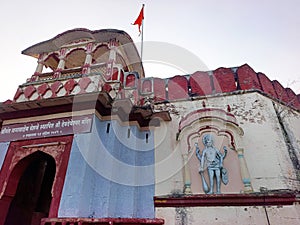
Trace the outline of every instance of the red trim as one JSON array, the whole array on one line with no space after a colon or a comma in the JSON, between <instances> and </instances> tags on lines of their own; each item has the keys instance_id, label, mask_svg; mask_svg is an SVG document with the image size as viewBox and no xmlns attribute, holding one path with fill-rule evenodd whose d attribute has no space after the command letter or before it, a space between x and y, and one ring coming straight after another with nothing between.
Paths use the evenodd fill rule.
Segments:
<instances>
[{"instance_id":1,"label":"red trim","mask_svg":"<svg viewBox=\"0 0 300 225\"><path fill-rule=\"evenodd\" d=\"M210 116L200 117L203 118L217 118L225 121L231 123L236 124L234 125L238 126L236 119L234 115L225 111L221 109L213 108L202 108L204 109L199 109L191 112L189 113L184 117L180 120L179 125L179 131L180 131L184 128L192 123L198 119L200 118L194 118L193 116L194 119L190 121L190 117L194 115L195 114L206 112L210 112L217 111L223 113L227 116L232 118L234 121L229 120L225 120L225 119L217 115L208 115Z\"/></svg>"},{"instance_id":2,"label":"red trim","mask_svg":"<svg viewBox=\"0 0 300 225\"><path fill-rule=\"evenodd\" d=\"M19 87L17 90L13 99L15 100L19 98L21 94L25 94L24 93L23 89Z\"/></svg>"},{"instance_id":3,"label":"red trim","mask_svg":"<svg viewBox=\"0 0 300 225\"><path fill-rule=\"evenodd\" d=\"M41 85L37 88L38 94L43 96L49 89L50 91L50 88L48 84L46 83L45 83Z\"/></svg>"},{"instance_id":4,"label":"red trim","mask_svg":"<svg viewBox=\"0 0 300 225\"><path fill-rule=\"evenodd\" d=\"M154 196L154 203L155 207L197 207L220 206L260 206L283 205L291 205L299 201L296 197L296 193L288 190L286 192L274 193L262 193L240 194L227 194L209 195L203 194L186 196L174 197L170 196L162 197Z\"/></svg>"},{"instance_id":5,"label":"red trim","mask_svg":"<svg viewBox=\"0 0 300 225\"><path fill-rule=\"evenodd\" d=\"M115 224L122 225L120 224L129 225L140 225L147 224L152 225L150 224L157 225L162 225L164 224L164 220L155 218L154 219L138 218L43 218L41 221L41 225L51 225L72 224L81 224L92 225L99 224L108 225Z\"/></svg>"},{"instance_id":6,"label":"red trim","mask_svg":"<svg viewBox=\"0 0 300 225\"><path fill-rule=\"evenodd\" d=\"M77 83L74 79L70 79L64 84L64 88L66 89L68 95L70 95L72 91L75 87L77 84Z\"/></svg>"},{"instance_id":7,"label":"red trim","mask_svg":"<svg viewBox=\"0 0 300 225\"><path fill-rule=\"evenodd\" d=\"M49 217L56 217L58 214L58 210L63 187L70 153L73 137L74 136L62 136L60 137L55 137L38 139L12 142L9 147L3 166L0 173L0 191L1 195L0 202L0 225L4 223L6 216L7 211L12 200L15 194L18 184L20 178L24 171L27 167L30 162L30 158L26 158L33 153L38 151L42 151L47 154L53 157L55 161L56 165L56 171L55 178L53 183L52 190L53 197L51 203L49 214ZM56 151L58 145L54 145L54 147L45 151L41 148L35 147L31 147L25 148L22 146L31 146L44 144L49 143L56 143L54 142L64 143L64 147L60 151ZM24 161L25 158L29 159Z\"/></svg>"}]
</instances>

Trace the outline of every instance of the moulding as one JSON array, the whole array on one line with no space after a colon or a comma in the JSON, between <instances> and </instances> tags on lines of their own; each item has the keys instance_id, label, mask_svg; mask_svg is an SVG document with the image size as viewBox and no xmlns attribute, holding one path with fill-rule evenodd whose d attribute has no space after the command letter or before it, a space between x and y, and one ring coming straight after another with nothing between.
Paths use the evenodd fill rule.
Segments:
<instances>
[{"instance_id":1,"label":"moulding","mask_svg":"<svg viewBox=\"0 0 300 225\"><path fill-rule=\"evenodd\" d=\"M289 190L280 190L282 191L277 191L261 192L245 194L246 193L238 194L215 194L211 195L203 194L193 195L171 196L154 196L154 203L155 207L198 207L221 206L267 206L292 205L295 203L300 201L297 197L297 192Z\"/></svg>"}]
</instances>

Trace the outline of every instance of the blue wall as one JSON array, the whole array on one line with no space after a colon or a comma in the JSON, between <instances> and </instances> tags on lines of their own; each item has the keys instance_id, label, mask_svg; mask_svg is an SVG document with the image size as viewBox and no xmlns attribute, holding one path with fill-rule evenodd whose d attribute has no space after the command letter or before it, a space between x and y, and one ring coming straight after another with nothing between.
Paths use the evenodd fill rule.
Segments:
<instances>
[{"instance_id":1,"label":"blue wall","mask_svg":"<svg viewBox=\"0 0 300 225\"><path fill-rule=\"evenodd\" d=\"M123 217L154 218L154 212L153 197L154 195L154 146L153 133L150 131L141 131L135 126L122 126L116 121L100 121L98 118L94 117L92 132L87 134L79 134L74 136L66 177L59 210L59 217Z\"/></svg>"},{"instance_id":2,"label":"blue wall","mask_svg":"<svg viewBox=\"0 0 300 225\"><path fill-rule=\"evenodd\" d=\"M0 168L1 170L4 160L4 159L6 155L10 142L1 142L0 145Z\"/></svg>"}]
</instances>

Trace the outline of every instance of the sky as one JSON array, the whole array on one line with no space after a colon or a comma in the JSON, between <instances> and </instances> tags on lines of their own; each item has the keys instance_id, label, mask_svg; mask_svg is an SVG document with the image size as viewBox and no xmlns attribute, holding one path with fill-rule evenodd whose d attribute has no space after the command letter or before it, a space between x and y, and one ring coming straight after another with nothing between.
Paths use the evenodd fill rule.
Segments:
<instances>
[{"instance_id":1,"label":"sky","mask_svg":"<svg viewBox=\"0 0 300 225\"><path fill-rule=\"evenodd\" d=\"M154 42L164 43L164 46L172 46L176 49L187 51L202 62L198 70L214 70L220 67L235 67L247 63L257 72L263 72L272 80L277 80L285 87L291 87L296 94L300 94L300 72L299 68L300 56L300 0L254 0L250 1L238 0L187 0L183 1L159 0L113 0L109 1L97 0L51 0L46 1L36 0L25 1L21 0L0 1L1 52L0 57L1 74L0 91L0 102L13 98L18 86L26 82L26 79L31 77L37 67L37 59L21 54L21 51L35 44L49 39L65 31L76 28L86 28L92 30L111 28L123 30L128 33L135 42L141 42L137 26L132 25L138 15L143 3L145 4L143 38L145 44ZM185 68L176 68L165 59L149 63L145 57L145 71L146 77L171 77L185 72ZM176 58L186 60L179 50ZM151 47L143 49L145 56Z\"/></svg>"}]
</instances>

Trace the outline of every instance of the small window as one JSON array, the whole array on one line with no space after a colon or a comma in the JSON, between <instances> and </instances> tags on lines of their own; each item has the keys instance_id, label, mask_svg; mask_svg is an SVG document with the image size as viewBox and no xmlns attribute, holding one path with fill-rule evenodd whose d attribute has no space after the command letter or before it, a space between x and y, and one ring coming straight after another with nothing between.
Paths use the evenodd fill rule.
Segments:
<instances>
[{"instance_id":1,"label":"small window","mask_svg":"<svg viewBox=\"0 0 300 225\"><path fill-rule=\"evenodd\" d=\"M136 80L136 76L133 74L129 74L129 76L128 74L126 78L126 82L125 86L127 87L131 87L132 88L136 86L136 82L135 84Z\"/></svg>"},{"instance_id":2,"label":"small window","mask_svg":"<svg viewBox=\"0 0 300 225\"><path fill-rule=\"evenodd\" d=\"M107 123L106 133L109 133L110 129L110 123Z\"/></svg>"},{"instance_id":3,"label":"small window","mask_svg":"<svg viewBox=\"0 0 300 225\"><path fill-rule=\"evenodd\" d=\"M127 133L127 138L130 138L130 128L128 128Z\"/></svg>"}]
</instances>

